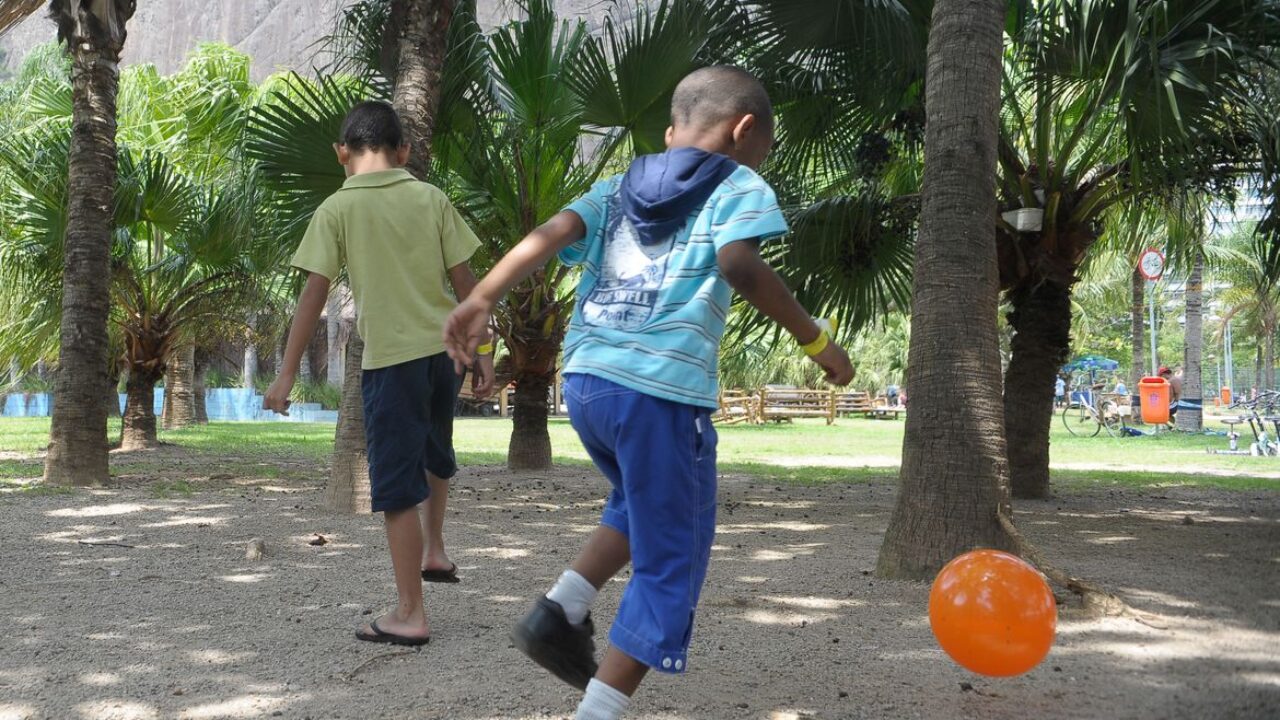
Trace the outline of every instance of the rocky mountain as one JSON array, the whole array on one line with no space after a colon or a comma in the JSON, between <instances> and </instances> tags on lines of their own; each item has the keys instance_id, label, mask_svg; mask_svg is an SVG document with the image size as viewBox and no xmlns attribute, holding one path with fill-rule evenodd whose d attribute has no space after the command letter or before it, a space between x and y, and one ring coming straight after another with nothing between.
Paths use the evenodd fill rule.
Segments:
<instances>
[{"instance_id":1,"label":"rocky mountain","mask_svg":"<svg viewBox=\"0 0 1280 720\"><path fill-rule=\"evenodd\" d=\"M305 71L317 63L318 41L333 31L339 12L353 0L139 0L136 14L130 22L123 60L125 64L154 63L162 74L173 72L182 66L188 53L200 42L219 41L231 45L252 57L252 74L257 81L280 69ZM0 49L5 50L5 62L11 68L19 64L32 47L55 39L55 26L42 12L18 24L0 39ZM608 0L556 0L555 7L565 17L584 17L593 25L612 3ZM490 28L510 17L517 9L513 0L478 0L481 22Z\"/></svg>"}]
</instances>

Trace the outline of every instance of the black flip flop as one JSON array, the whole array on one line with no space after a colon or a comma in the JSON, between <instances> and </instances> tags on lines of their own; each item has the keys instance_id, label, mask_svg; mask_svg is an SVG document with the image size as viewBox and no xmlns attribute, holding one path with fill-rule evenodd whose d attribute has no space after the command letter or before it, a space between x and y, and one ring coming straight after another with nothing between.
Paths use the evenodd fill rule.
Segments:
<instances>
[{"instance_id":1,"label":"black flip flop","mask_svg":"<svg viewBox=\"0 0 1280 720\"><path fill-rule=\"evenodd\" d=\"M460 581L457 575L457 568L456 564L451 563L451 567L447 570L422 570L422 580L426 582L445 583L459 583Z\"/></svg>"},{"instance_id":2,"label":"black flip flop","mask_svg":"<svg viewBox=\"0 0 1280 720\"><path fill-rule=\"evenodd\" d=\"M419 646L429 644L430 636L419 638L403 636L384 632L377 625L375 620L370 625L372 632L367 634L363 629L357 630L355 634L357 639L362 641L407 646Z\"/></svg>"}]
</instances>

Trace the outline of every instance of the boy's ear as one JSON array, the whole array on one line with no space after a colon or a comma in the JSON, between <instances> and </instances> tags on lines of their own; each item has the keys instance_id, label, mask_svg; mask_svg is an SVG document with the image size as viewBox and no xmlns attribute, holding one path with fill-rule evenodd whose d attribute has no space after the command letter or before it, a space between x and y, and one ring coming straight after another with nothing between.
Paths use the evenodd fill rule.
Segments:
<instances>
[{"instance_id":1,"label":"boy's ear","mask_svg":"<svg viewBox=\"0 0 1280 720\"><path fill-rule=\"evenodd\" d=\"M669 149L673 141L675 130L674 126L668 126L665 132L664 141L666 145Z\"/></svg>"},{"instance_id":2,"label":"boy's ear","mask_svg":"<svg viewBox=\"0 0 1280 720\"><path fill-rule=\"evenodd\" d=\"M741 144L746 137L756 128L756 117L752 114L745 114L734 127L732 131L732 138L735 145Z\"/></svg>"},{"instance_id":3,"label":"boy's ear","mask_svg":"<svg viewBox=\"0 0 1280 720\"><path fill-rule=\"evenodd\" d=\"M337 157L339 164L345 166L349 164L351 154L348 148L343 144L337 143L333 143L333 148Z\"/></svg>"},{"instance_id":4,"label":"boy's ear","mask_svg":"<svg viewBox=\"0 0 1280 720\"><path fill-rule=\"evenodd\" d=\"M395 157L397 166L402 167L406 166L410 155L411 150L409 144L404 144L397 149Z\"/></svg>"}]
</instances>

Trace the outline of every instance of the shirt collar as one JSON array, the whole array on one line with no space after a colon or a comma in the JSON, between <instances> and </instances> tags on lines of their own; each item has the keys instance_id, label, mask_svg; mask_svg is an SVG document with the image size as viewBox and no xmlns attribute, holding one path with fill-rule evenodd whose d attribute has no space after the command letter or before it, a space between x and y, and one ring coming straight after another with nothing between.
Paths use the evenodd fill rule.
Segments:
<instances>
[{"instance_id":1,"label":"shirt collar","mask_svg":"<svg viewBox=\"0 0 1280 720\"><path fill-rule=\"evenodd\" d=\"M381 187L409 180L417 179L404 168L397 168L387 170L359 174L347 178L343 184L342 189Z\"/></svg>"}]
</instances>

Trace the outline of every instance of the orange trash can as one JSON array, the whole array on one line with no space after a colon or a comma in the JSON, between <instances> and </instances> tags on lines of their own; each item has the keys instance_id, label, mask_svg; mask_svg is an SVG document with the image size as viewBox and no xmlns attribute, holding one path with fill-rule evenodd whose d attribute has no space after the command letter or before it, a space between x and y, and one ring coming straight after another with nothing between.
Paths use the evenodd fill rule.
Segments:
<instances>
[{"instance_id":1,"label":"orange trash can","mask_svg":"<svg viewBox=\"0 0 1280 720\"><path fill-rule=\"evenodd\" d=\"M1222 387L1220 397L1222 407L1227 407L1231 405L1232 399L1231 389L1228 387Z\"/></svg>"},{"instance_id":2,"label":"orange trash can","mask_svg":"<svg viewBox=\"0 0 1280 720\"><path fill-rule=\"evenodd\" d=\"M1167 423L1169 419L1170 389L1168 381L1161 377L1143 377L1139 383L1140 401L1142 418L1145 423L1157 425Z\"/></svg>"}]
</instances>

